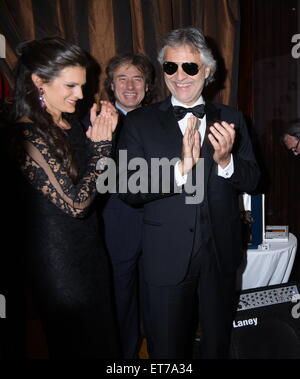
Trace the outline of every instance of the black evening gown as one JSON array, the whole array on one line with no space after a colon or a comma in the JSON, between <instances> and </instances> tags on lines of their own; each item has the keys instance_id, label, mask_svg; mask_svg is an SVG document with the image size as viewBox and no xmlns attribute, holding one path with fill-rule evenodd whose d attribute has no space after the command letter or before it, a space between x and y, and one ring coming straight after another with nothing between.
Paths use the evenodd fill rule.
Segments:
<instances>
[{"instance_id":1,"label":"black evening gown","mask_svg":"<svg viewBox=\"0 0 300 379\"><path fill-rule=\"evenodd\" d=\"M80 169L79 181L74 186L65 170L64 164L57 160L38 133L32 123L18 123L17 128L22 135L25 154L21 160L21 170L25 180L22 190L25 207L23 222L26 233L26 263L28 275L36 304L46 333L50 358L64 359L89 358L118 358L118 350L111 284L110 267L101 240L96 211L93 205L96 194L96 182L99 172L95 168L99 158L109 155L111 145L108 141L99 143L88 141L79 123L73 120L71 129L66 131Z\"/></svg>"}]
</instances>

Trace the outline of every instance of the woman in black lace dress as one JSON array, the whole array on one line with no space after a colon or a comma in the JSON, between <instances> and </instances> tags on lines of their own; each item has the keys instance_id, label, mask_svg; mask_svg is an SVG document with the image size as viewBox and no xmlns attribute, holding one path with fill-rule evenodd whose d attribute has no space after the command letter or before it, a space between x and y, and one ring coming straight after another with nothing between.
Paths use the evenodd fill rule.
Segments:
<instances>
[{"instance_id":1,"label":"woman in black lace dress","mask_svg":"<svg viewBox=\"0 0 300 379\"><path fill-rule=\"evenodd\" d=\"M113 106L107 102L102 102L101 112L97 117L94 107L91 112L92 123L87 132L83 132L80 125L71 115L75 110L77 101L82 98L82 87L85 83L87 62L84 52L77 46L58 38L47 38L37 41L27 42L21 46L17 72L15 91L15 125L19 164L24 180L22 184L23 201L26 207L24 222L26 241L26 265L29 273L30 283L47 338L49 354L50 358L116 358L118 354L110 275L108 262L100 240L96 213L93 204L96 193L96 180L101 171L95 168L99 159L103 160L110 155L112 134L117 123L117 114Z\"/></svg>"}]
</instances>

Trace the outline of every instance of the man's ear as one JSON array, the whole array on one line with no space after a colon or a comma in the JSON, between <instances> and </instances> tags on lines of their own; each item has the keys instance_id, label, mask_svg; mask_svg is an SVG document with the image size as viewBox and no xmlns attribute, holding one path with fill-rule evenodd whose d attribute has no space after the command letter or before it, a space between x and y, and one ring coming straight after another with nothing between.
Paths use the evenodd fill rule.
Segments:
<instances>
[{"instance_id":1,"label":"man's ear","mask_svg":"<svg viewBox=\"0 0 300 379\"><path fill-rule=\"evenodd\" d=\"M44 82L39 76L34 73L32 73L31 78L35 86L38 88L42 87L42 86Z\"/></svg>"},{"instance_id":2,"label":"man's ear","mask_svg":"<svg viewBox=\"0 0 300 379\"><path fill-rule=\"evenodd\" d=\"M209 68L211 67L206 67L205 70L205 79L207 79L209 77L211 69Z\"/></svg>"},{"instance_id":3,"label":"man's ear","mask_svg":"<svg viewBox=\"0 0 300 379\"><path fill-rule=\"evenodd\" d=\"M112 81L111 85L111 89L114 93L115 88L114 87L114 83Z\"/></svg>"}]
</instances>

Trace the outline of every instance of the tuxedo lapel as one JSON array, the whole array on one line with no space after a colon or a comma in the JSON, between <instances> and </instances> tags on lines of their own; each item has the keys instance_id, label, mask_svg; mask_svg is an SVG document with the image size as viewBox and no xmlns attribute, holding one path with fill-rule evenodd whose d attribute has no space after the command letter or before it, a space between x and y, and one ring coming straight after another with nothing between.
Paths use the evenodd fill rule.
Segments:
<instances>
[{"instance_id":1,"label":"tuxedo lapel","mask_svg":"<svg viewBox=\"0 0 300 379\"><path fill-rule=\"evenodd\" d=\"M210 126L215 122L220 120L220 114L219 110L211 103L207 102L205 103L206 123L206 130L203 145L207 148L206 155L212 157L214 150L212 145L208 138L208 135L210 131Z\"/></svg>"},{"instance_id":2,"label":"tuxedo lapel","mask_svg":"<svg viewBox=\"0 0 300 379\"><path fill-rule=\"evenodd\" d=\"M182 142L183 136L177 121L174 116L173 109L171 102L170 97L160 104L159 109L161 111L160 116L160 126L165 134L166 134L170 145L172 145L172 150L174 153L174 157L181 157L182 146Z\"/></svg>"},{"instance_id":3,"label":"tuxedo lapel","mask_svg":"<svg viewBox=\"0 0 300 379\"><path fill-rule=\"evenodd\" d=\"M204 140L201 149L201 156L204 160L205 184L205 192L207 189L207 185L209 176L214 163L213 158L214 150L212 145L208 138L208 135L210 131L210 127L215 121L219 121L220 119L220 114L219 110L211 103L207 102L205 103L206 123L206 130Z\"/></svg>"},{"instance_id":4,"label":"tuxedo lapel","mask_svg":"<svg viewBox=\"0 0 300 379\"><path fill-rule=\"evenodd\" d=\"M207 122L207 126L208 124L210 126L213 122L220 121L220 112L212 103L208 102L206 102L205 105L205 110Z\"/></svg>"}]
</instances>

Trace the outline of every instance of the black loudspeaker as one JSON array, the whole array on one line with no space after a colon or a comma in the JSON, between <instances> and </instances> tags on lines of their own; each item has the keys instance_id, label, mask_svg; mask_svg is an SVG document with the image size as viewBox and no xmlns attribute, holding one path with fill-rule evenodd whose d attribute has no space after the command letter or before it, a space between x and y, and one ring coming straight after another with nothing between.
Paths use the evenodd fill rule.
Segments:
<instances>
[{"instance_id":1,"label":"black loudspeaker","mask_svg":"<svg viewBox=\"0 0 300 379\"><path fill-rule=\"evenodd\" d=\"M232 359L300 359L300 287L299 283L293 282L284 284L262 287L242 291L240 295L235 319L233 324L230 353Z\"/></svg>"}]
</instances>

